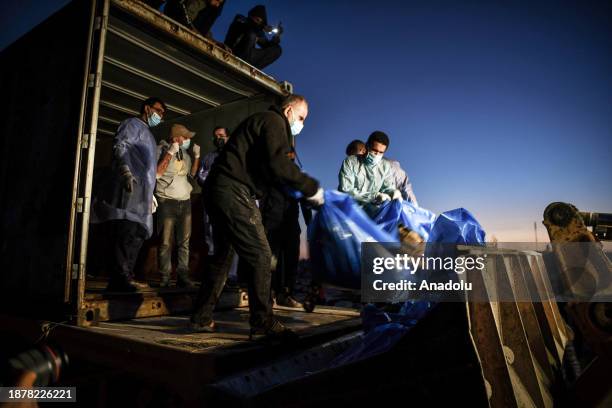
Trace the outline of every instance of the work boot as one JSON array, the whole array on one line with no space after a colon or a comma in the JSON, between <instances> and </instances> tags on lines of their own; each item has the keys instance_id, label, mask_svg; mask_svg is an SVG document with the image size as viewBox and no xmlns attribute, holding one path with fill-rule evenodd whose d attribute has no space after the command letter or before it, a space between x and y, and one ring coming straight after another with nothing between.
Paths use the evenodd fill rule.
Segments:
<instances>
[{"instance_id":1,"label":"work boot","mask_svg":"<svg viewBox=\"0 0 612 408\"><path fill-rule=\"evenodd\" d=\"M236 277L232 276L231 276L226 280L225 287L225 288L230 289L239 289L240 287L240 285Z\"/></svg>"},{"instance_id":2,"label":"work boot","mask_svg":"<svg viewBox=\"0 0 612 408\"><path fill-rule=\"evenodd\" d=\"M159 288L166 288L170 287L170 280L168 275L162 275L162 277L159 283Z\"/></svg>"},{"instance_id":3,"label":"work boot","mask_svg":"<svg viewBox=\"0 0 612 408\"><path fill-rule=\"evenodd\" d=\"M207 323L199 323L191 321L190 320L189 328L192 332L203 333L212 333L216 331L216 326L214 320L211 320Z\"/></svg>"},{"instance_id":4,"label":"work boot","mask_svg":"<svg viewBox=\"0 0 612 408\"><path fill-rule=\"evenodd\" d=\"M292 308L301 308L303 307L302 303L298 302L289 292L288 288L284 288L276 297L275 301L278 306L282 306Z\"/></svg>"},{"instance_id":5,"label":"work boot","mask_svg":"<svg viewBox=\"0 0 612 408\"><path fill-rule=\"evenodd\" d=\"M144 282L137 281L135 280L131 280L130 283L131 284L137 287L137 289L150 289L150 285L148 283Z\"/></svg>"},{"instance_id":6,"label":"work boot","mask_svg":"<svg viewBox=\"0 0 612 408\"><path fill-rule=\"evenodd\" d=\"M189 278L188 271L178 271L177 274L177 287L184 288L189 288L187 289L195 288L195 285L193 281Z\"/></svg>"},{"instance_id":7,"label":"work boot","mask_svg":"<svg viewBox=\"0 0 612 408\"><path fill-rule=\"evenodd\" d=\"M263 335L265 340L277 340L290 342L291 341L296 341L298 338L297 334L292 330L283 325L282 323L275 319L272 319L268 324L261 326L252 326L250 330L249 336L249 340L253 340L253 336Z\"/></svg>"},{"instance_id":8,"label":"work boot","mask_svg":"<svg viewBox=\"0 0 612 408\"><path fill-rule=\"evenodd\" d=\"M111 279L105 290L108 292L120 292L131 293L139 291L141 289L146 289L150 287L145 283L138 282L132 279Z\"/></svg>"}]
</instances>

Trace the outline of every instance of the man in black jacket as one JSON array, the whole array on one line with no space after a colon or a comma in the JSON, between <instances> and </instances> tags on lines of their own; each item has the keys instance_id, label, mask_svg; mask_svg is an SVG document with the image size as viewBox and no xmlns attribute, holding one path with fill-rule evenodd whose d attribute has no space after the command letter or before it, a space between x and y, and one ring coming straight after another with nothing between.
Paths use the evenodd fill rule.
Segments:
<instances>
[{"instance_id":1,"label":"man in black jacket","mask_svg":"<svg viewBox=\"0 0 612 408\"><path fill-rule=\"evenodd\" d=\"M254 114L241 123L232 134L224 149L216 160L204 185L203 194L207 210L213 227L215 252L197 298L191 320L191 327L193 331L212 332L216 328L211 314L222 292L235 250L244 264L248 287L251 334L264 334L268 336L283 336L293 333L273 318L271 292L271 251L262 222L261 214L255 201L272 185L280 183L299 191L314 205L323 205L323 189L319 187L318 181L301 172L286 154L290 151L290 137L300 132L308 112L307 101L300 95L291 95L284 100L280 108L272 107L267 111Z\"/></svg>"},{"instance_id":2,"label":"man in black jacket","mask_svg":"<svg viewBox=\"0 0 612 408\"><path fill-rule=\"evenodd\" d=\"M211 40L214 40L212 36L211 29L217 19L220 15L223 9L225 0L167 0L164 10L164 13L168 16L186 27L199 31L202 35Z\"/></svg>"},{"instance_id":3,"label":"man in black jacket","mask_svg":"<svg viewBox=\"0 0 612 408\"><path fill-rule=\"evenodd\" d=\"M280 43L280 36L282 33L282 28L278 27L275 35L270 40L266 36L265 31L271 28L267 26L267 15L265 6L261 5L257 5L250 10L247 17L239 14L235 17L228 30L225 40L225 45L229 47L235 55L259 69L263 69L274 62L281 56L282 50Z\"/></svg>"}]
</instances>

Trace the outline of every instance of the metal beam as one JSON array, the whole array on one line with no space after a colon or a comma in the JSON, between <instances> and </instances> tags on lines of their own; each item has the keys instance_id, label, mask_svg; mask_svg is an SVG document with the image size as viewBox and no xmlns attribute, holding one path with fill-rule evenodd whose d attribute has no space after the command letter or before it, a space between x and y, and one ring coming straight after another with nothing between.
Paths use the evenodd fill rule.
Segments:
<instances>
[{"instance_id":1,"label":"metal beam","mask_svg":"<svg viewBox=\"0 0 612 408\"><path fill-rule=\"evenodd\" d=\"M109 135L114 137L115 135L115 133L104 129L98 128L98 134L102 134Z\"/></svg>"},{"instance_id":2,"label":"metal beam","mask_svg":"<svg viewBox=\"0 0 612 408\"><path fill-rule=\"evenodd\" d=\"M137 111L121 105L105 100L102 99L100 102L101 105L133 116L139 116L139 112Z\"/></svg>"},{"instance_id":3,"label":"metal beam","mask_svg":"<svg viewBox=\"0 0 612 408\"><path fill-rule=\"evenodd\" d=\"M105 56L104 61L109 64L135 75L182 94L185 96L209 105L209 106L216 107L220 106L219 102L210 99L202 96L177 84L170 82L123 62L109 56Z\"/></svg>"},{"instance_id":4,"label":"metal beam","mask_svg":"<svg viewBox=\"0 0 612 408\"><path fill-rule=\"evenodd\" d=\"M134 36L114 26L110 26L109 29L110 32L138 47L147 51L152 54L157 56L172 64L193 74L205 80L234 93L247 97L251 97L254 93L243 90L230 85L184 62L153 47L149 44Z\"/></svg>"},{"instance_id":5,"label":"metal beam","mask_svg":"<svg viewBox=\"0 0 612 408\"><path fill-rule=\"evenodd\" d=\"M119 125L120 123L120 121L110 118L100 115L98 115L99 120L109 123L110 123L114 125Z\"/></svg>"},{"instance_id":6,"label":"metal beam","mask_svg":"<svg viewBox=\"0 0 612 408\"><path fill-rule=\"evenodd\" d=\"M125 87L103 79L101 84L105 87L124 94L139 100L143 101L149 97L147 96ZM166 103L167 109L186 116L192 113L190 110L176 106L176 105Z\"/></svg>"},{"instance_id":7,"label":"metal beam","mask_svg":"<svg viewBox=\"0 0 612 408\"><path fill-rule=\"evenodd\" d=\"M287 89L273 78L265 73L242 60L231 53L218 46L211 41L179 24L170 18L138 1L128 0L112 0L113 5L126 12L137 17L152 26L158 29L196 51L202 55L229 68L236 73L246 78L249 78L264 87L278 95L283 96L288 94Z\"/></svg>"}]
</instances>

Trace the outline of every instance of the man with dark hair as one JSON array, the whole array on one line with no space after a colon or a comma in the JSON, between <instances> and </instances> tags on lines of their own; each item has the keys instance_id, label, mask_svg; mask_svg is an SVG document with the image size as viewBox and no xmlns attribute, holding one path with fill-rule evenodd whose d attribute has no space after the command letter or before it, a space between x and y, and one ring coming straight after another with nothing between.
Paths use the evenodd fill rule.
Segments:
<instances>
[{"instance_id":1,"label":"man with dark hair","mask_svg":"<svg viewBox=\"0 0 612 408\"><path fill-rule=\"evenodd\" d=\"M282 52L280 45L280 36L282 33L282 27L278 28L272 39L267 39L265 32L271 30L267 25L267 15L265 6L261 5L257 5L250 10L247 17L239 14L234 19L229 28L225 39L225 43L233 52L237 56L257 68L262 69L266 67L278 59Z\"/></svg>"},{"instance_id":2,"label":"man with dark hair","mask_svg":"<svg viewBox=\"0 0 612 408\"><path fill-rule=\"evenodd\" d=\"M368 138L367 143L367 147L369 148L375 144L385 145L385 149L383 152L388 148L389 144L389 139L385 132L379 131L373 131Z\"/></svg>"},{"instance_id":3,"label":"man with dark hair","mask_svg":"<svg viewBox=\"0 0 612 408\"><path fill-rule=\"evenodd\" d=\"M211 218L214 234L215 251L199 293L191 319L191 327L193 331L208 332L214 331L213 310L221 294L235 250L244 264L248 287L251 335L260 334L285 337L294 334L273 317L270 289L271 281L271 250L266 237L261 215L255 200L273 184L279 182L302 193L315 205L323 204L324 194L317 181L304 173L287 157L290 147L290 136L300 133L308 113L308 106L303 97L294 96L289 104L284 103L282 108L272 107L267 111L253 114L239 125L215 162L205 182L203 194L207 211Z\"/></svg>"},{"instance_id":4,"label":"man with dark hair","mask_svg":"<svg viewBox=\"0 0 612 408\"><path fill-rule=\"evenodd\" d=\"M222 126L218 126L213 129L213 143L216 149L204 155L201 161L197 176L198 185L203 186L206 179L211 169L214 162L217 158L223 149L229 138L229 132L227 128Z\"/></svg>"},{"instance_id":5,"label":"man with dark hair","mask_svg":"<svg viewBox=\"0 0 612 408\"><path fill-rule=\"evenodd\" d=\"M140 110L140 116L144 115L153 107L157 107L158 109L153 109L152 115L154 118L153 123L157 123L151 126L151 127L155 126L161 122L161 118L159 113L159 108L163 113L160 115L164 116L163 115L167 110L165 103L161 99L157 97L149 97L141 103Z\"/></svg>"},{"instance_id":6,"label":"man with dark hair","mask_svg":"<svg viewBox=\"0 0 612 408\"><path fill-rule=\"evenodd\" d=\"M216 149L204 155L201 160L197 175L197 181L200 186L203 187L206 180L215 161L219 155L221 153L229 138L229 132L227 128L222 126L216 126L213 130L213 143ZM203 228L204 238L207 245L208 255L214 255L214 243L212 227L206 210L204 207L203 214L204 226ZM203 194L202 197L204 199Z\"/></svg>"},{"instance_id":7,"label":"man with dark hair","mask_svg":"<svg viewBox=\"0 0 612 408\"><path fill-rule=\"evenodd\" d=\"M367 148L367 154L363 156L352 155L345 159L339 173L339 185L338 190L349 194L371 215L375 213L381 203L393 199L402 199L401 192L396 189L391 164L382 158L389 145L389 138L384 132L376 131L369 136L366 144Z\"/></svg>"},{"instance_id":8,"label":"man with dark hair","mask_svg":"<svg viewBox=\"0 0 612 408\"><path fill-rule=\"evenodd\" d=\"M408 201L417 206L418 204L416 197L413 191L411 182L406 172L401 167L399 161L384 157L382 159L390 162L395 186L401 193L403 199ZM352 141L347 145L346 152L347 156L357 155L358 156L364 156L367 152L366 144L362 141L357 139Z\"/></svg>"},{"instance_id":9,"label":"man with dark hair","mask_svg":"<svg viewBox=\"0 0 612 408\"><path fill-rule=\"evenodd\" d=\"M367 149L365 144L362 140L355 139L348 144L345 152L347 156L357 155L359 156L364 155L367 153Z\"/></svg>"},{"instance_id":10,"label":"man with dark hair","mask_svg":"<svg viewBox=\"0 0 612 408\"><path fill-rule=\"evenodd\" d=\"M127 119L120 123L114 139L111 169L112 175L105 192L99 197L93 198L91 223L109 221L113 223L113 253L111 258L110 279L107 290L133 292L146 285L134 282L133 271L138 254L145 239L151 237L153 228L152 217L155 203L153 194L156 182L156 141L150 129L160 123L166 111L166 105L158 98L152 97L145 100L141 105L140 116Z\"/></svg>"},{"instance_id":11,"label":"man with dark hair","mask_svg":"<svg viewBox=\"0 0 612 408\"><path fill-rule=\"evenodd\" d=\"M225 2L224 0L167 0L164 10L164 13L171 18L183 25L189 28L197 31L202 35L211 40L216 42L212 36L211 29L213 25L222 12Z\"/></svg>"}]
</instances>

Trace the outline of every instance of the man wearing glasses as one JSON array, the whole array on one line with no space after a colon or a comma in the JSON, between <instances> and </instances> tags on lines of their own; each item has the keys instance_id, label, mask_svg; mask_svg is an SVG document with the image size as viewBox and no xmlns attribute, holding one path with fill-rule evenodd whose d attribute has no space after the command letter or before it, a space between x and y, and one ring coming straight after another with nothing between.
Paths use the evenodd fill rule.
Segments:
<instances>
[{"instance_id":1,"label":"man wearing glasses","mask_svg":"<svg viewBox=\"0 0 612 408\"><path fill-rule=\"evenodd\" d=\"M112 175L102 195L94 200L91 223L108 222L112 223L113 247L110 262L110 278L107 291L133 292L148 285L134 281L133 269L143 242L151 236L153 227L152 216L154 204L153 194L156 183L157 157L157 145L150 128L160 124L167 109L163 101L155 97L151 97L142 102L139 116L127 119L120 123L113 142Z\"/></svg>"}]
</instances>

